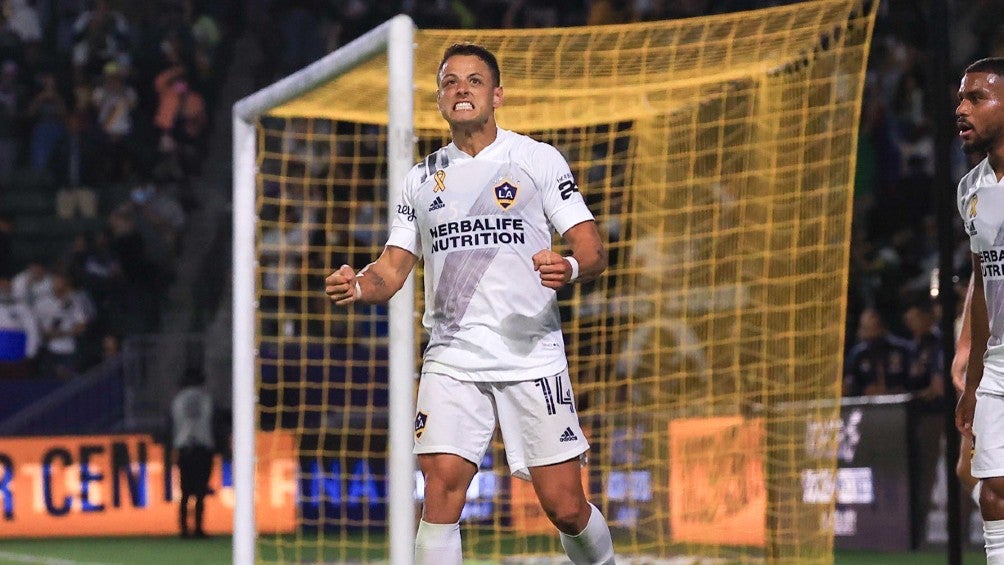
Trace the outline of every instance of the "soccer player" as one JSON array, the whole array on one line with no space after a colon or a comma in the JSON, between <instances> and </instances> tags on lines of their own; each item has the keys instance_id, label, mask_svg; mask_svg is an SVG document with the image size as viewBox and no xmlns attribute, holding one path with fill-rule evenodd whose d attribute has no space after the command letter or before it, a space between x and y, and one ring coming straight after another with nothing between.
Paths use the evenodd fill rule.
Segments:
<instances>
[{"instance_id":1,"label":"soccer player","mask_svg":"<svg viewBox=\"0 0 1004 565\"><path fill-rule=\"evenodd\" d=\"M958 187L959 210L970 238L973 268L973 289L969 312L971 343L964 389L956 408L956 426L973 441L972 475L981 481L979 503L984 521L985 548L989 565L1004 565L1004 185L1000 182L1004 173L1004 58L987 58L975 62L966 69L959 90L959 103L956 110L957 122L964 151L986 152L987 156L960 181Z\"/></svg>"},{"instance_id":2,"label":"soccer player","mask_svg":"<svg viewBox=\"0 0 1004 565\"><path fill-rule=\"evenodd\" d=\"M573 564L605 564L615 562L609 529L600 511L585 499L579 469L589 447L578 422L561 333L556 291L573 282L594 279L607 267L607 257L593 218L586 206L565 160L554 147L497 127L494 113L504 100L496 56L481 46L465 43L447 47L438 69L438 108L451 129L452 142L411 168L382 255L357 273L345 264L326 278L326 293L338 304L385 302L401 288L420 256L424 261L425 309L423 323L429 334L418 393L414 451L425 480L425 506L415 539L416 564L460 565L462 557L459 523L466 492L489 445L496 425L501 429L511 474L531 481L546 514L559 531L562 545ZM573 252L565 257L551 250L552 228L560 234Z\"/></svg>"}]
</instances>

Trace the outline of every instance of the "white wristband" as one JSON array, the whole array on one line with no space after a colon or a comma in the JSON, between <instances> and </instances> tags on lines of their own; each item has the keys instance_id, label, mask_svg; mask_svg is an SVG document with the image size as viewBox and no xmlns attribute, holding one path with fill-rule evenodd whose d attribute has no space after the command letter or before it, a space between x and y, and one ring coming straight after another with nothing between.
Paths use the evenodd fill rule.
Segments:
<instances>
[{"instance_id":1,"label":"white wristband","mask_svg":"<svg viewBox=\"0 0 1004 565\"><path fill-rule=\"evenodd\" d=\"M353 297L355 301L361 301L362 292L359 279L362 278L363 274L361 271L360 273L356 275L355 282L355 288L354 286L355 292L354 297Z\"/></svg>"},{"instance_id":2,"label":"white wristband","mask_svg":"<svg viewBox=\"0 0 1004 565\"><path fill-rule=\"evenodd\" d=\"M572 256L565 256L564 259L570 263L571 269L571 274L570 278L568 282L574 282L578 278L579 274L579 264L577 260Z\"/></svg>"}]
</instances>

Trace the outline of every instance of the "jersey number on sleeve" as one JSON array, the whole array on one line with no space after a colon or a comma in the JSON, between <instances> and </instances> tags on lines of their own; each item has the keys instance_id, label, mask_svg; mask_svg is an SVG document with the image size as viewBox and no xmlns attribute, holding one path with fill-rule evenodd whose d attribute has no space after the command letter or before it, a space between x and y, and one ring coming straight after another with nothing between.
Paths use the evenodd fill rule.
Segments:
<instances>
[{"instance_id":1,"label":"jersey number on sleeve","mask_svg":"<svg viewBox=\"0 0 1004 565\"><path fill-rule=\"evenodd\" d=\"M579 188L574 181L569 179L559 184L558 187L561 196L564 201L570 198L573 192L578 192Z\"/></svg>"}]
</instances>

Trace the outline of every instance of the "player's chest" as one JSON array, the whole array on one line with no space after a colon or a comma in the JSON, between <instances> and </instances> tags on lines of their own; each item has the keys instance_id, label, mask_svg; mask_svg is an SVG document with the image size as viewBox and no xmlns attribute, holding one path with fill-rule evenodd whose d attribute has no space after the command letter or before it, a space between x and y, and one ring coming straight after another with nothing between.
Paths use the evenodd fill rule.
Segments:
<instances>
[{"instance_id":1,"label":"player's chest","mask_svg":"<svg viewBox=\"0 0 1004 565\"><path fill-rule=\"evenodd\" d=\"M522 215L534 207L540 208L539 189L530 176L521 168L510 163L481 162L473 161L436 170L421 183L413 201L416 207L415 213L419 218L432 223L473 215Z\"/></svg>"},{"instance_id":2,"label":"player's chest","mask_svg":"<svg viewBox=\"0 0 1004 565\"><path fill-rule=\"evenodd\" d=\"M962 207L965 229L972 240L974 250L985 250L1004 245L1004 241L999 241L1004 224L1004 184L998 183L990 185L984 185L975 190L970 191L962 201Z\"/></svg>"}]
</instances>

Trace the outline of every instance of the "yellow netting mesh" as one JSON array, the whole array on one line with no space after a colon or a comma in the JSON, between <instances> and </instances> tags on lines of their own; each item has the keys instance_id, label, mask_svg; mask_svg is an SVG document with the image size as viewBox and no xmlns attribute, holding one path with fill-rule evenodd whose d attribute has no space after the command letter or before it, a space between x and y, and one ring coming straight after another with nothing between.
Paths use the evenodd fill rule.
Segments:
<instances>
[{"instance_id":1,"label":"yellow netting mesh","mask_svg":"<svg viewBox=\"0 0 1004 565\"><path fill-rule=\"evenodd\" d=\"M826 0L754 12L624 26L516 31L419 31L416 37L416 161L449 140L434 100L436 70L443 48L455 41L476 41L497 52L507 101L498 116L500 125L552 143L566 156L611 251L611 267L601 280L560 293L570 367L577 386L579 412L594 448L583 481L612 526L618 553L645 561L680 555L725 558L728 562L832 563L832 496L808 488L806 477L833 477L836 441L829 424L837 418L848 256L851 194L861 89L876 3L865 0ZM295 436L301 474L297 533L260 538L262 560L347 562L385 559L386 311L382 306L343 310L326 303L322 278L344 262L360 268L378 255L386 234L386 57L381 57L273 111L259 123L259 422L263 429L285 429ZM508 478L500 445L495 446L470 492L464 523L466 558L526 563L530 555L561 557L560 545L526 485Z\"/></svg>"}]
</instances>

